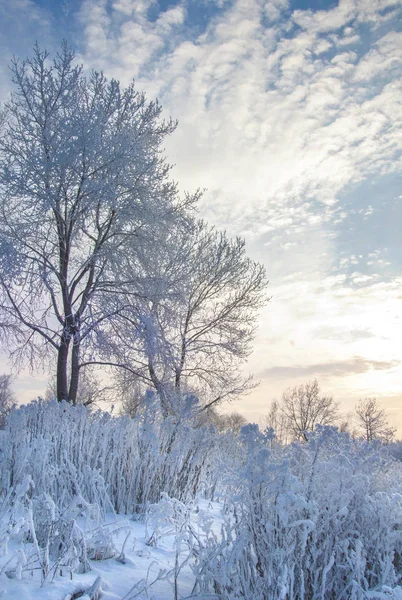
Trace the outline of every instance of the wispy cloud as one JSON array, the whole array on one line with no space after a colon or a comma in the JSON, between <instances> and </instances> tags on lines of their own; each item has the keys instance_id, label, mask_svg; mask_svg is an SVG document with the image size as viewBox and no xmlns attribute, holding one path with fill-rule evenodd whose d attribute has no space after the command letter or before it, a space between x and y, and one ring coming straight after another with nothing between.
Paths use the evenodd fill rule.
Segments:
<instances>
[{"instance_id":1,"label":"wispy cloud","mask_svg":"<svg viewBox=\"0 0 402 600\"><path fill-rule=\"evenodd\" d=\"M271 377L279 378L289 380L296 377L298 378L302 377L306 379L314 377L343 376L354 374L361 374L371 370L388 370L400 365L400 361L393 360L389 361L380 361L368 360L362 357L352 357L351 359L342 361L334 362L334 361L309 365L298 365L286 367L278 366L270 367L257 375L265 379Z\"/></svg>"},{"instance_id":2,"label":"wispy cloud","mask_svg":"<svg viewBox=\"0 0 402 600\"><path fill-rule=\"evenodd\" d=\"M402 81L395 78L401 54L400 32L391 30L401 3L386 0L375 2L340 2L338 7L325 11L294 11L290 16L287 2L236 1L224 6L209 22L202 33L187 20L186 3L160 12L152 21L147 18L151 4L86 0L80 14L86 31L85 58L89 64L99 66L125 79L135 75L140 85L162 99L168 111L180 119L180 128L169 146L180 180L188 187L206 186L208 190L203 207L218 224L256 235L275 232L301 234L318 223L330 224L334 206L344 188L369 175L395 171L400 167L402 107L399 101ZM368 31L376 41L367 49ZM380 69L381 77L372 84Z\"/></svg>"},{"instance_id":3,"label":"wispy cloud","mask_svg":"<svg viewBox=\"0 0 402 600\"><path fill-rule=\"evenodd\" d=\"M372 339L376 337L373 332L362 329L341 330L335 326L324 326L314 330L314 335L318 338L337 341L348 342L367 339Z\"/></svg>"}]
</instances>

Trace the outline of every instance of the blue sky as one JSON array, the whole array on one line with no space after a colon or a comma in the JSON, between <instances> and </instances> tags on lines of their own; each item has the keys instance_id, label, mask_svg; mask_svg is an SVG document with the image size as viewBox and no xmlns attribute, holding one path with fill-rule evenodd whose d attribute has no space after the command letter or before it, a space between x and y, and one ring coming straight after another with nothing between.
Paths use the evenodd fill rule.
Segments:
<instances>
[{"instance_id":1,"label":"blue sky","mask_svg":"<svg viewBox=\"0 0 402 600\"><path fill-rule=\"evenodd\" d=\"M325 393L333 393L347 413L361 396L376 396L388 408L392 421L402 426L402 185L402 0L343 0L334 3L317 0L213 0L172 2L145 0L0 0L0 46L4 60L0 69L0 96L5 97L9 88L6 65L13 52L25 57L35 40L52 51L63 37L70 39L85 67L100 69L126 83L134 76L140 89L161 100L166 114L178 119L180 125L166 147L181 189L207 188L199 212L217 226L246 238L250 254L266 264L272 300L262 312L255 351L248 365L262 385L236 407L255 420L286 387L317 377ZM35 395L43 384L25 375L18 381L22 395Z\"/></svg>"}]
</instances>

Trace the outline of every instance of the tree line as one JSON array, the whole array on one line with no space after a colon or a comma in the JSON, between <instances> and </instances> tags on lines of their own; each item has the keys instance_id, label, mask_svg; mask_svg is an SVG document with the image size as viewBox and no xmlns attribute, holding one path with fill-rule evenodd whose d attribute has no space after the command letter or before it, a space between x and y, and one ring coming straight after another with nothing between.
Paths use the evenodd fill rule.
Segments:
<instances>
[{"instance_id":1,"label":"tree line","mask_svg":"<svg viewBox=\"0 0 402 600\"><path fill-rule=\"evenodd\" d=\"M295 441L307 441L310 435L315 429L317 425L330 426L337 426L340 430L356 437L361 437L370 442L377 440L387 443L393 440L397 429L389 425L388 416L375 397L368 397L360 399L352 411L346 417L340 413L339 403L334 400L333 396L323 394L316 379L298 386L290 387L283 392L280 401L273 400L270 405L269 410L264 420L264 425L274 431L276 443L285 444Z\"/></svg>"}]
</instances>

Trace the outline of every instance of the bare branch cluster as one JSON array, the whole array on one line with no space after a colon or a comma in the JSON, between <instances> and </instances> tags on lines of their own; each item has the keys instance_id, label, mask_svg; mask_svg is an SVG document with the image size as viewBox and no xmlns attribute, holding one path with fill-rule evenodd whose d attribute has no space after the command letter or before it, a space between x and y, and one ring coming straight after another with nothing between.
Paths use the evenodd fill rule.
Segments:
<instances>
[{"instance_id":1,"label":"bare branch cluster","mask_svg":"<svg viewBox=\"0 0 402 600\"><path fill-rule=\"evenodd\" d=\"M143 279L136 282L137 295L128 286L122 286L125 308L112 323L108 338L113 341L107 348L136 377L156 388L168 409L175 394L188 389L199 391L206 399L204 408L244 392L252 385L251 381L238 375L239 366L248 356L255 329L256 314L264 299L263 295L266 282L264 268L246 256L244 243L242 239L231 240L223 233L219 233L202 222L181 223L181 231L175 229L153 253L136 253L137 265L131 253L121 272L127 281L133 280L135 273L142 273ZM110 296L106 300L114 302ZM123 378L127 383L127 373Z\"/></svg>"},{"instance_id":2,"label":"bare branch cluster","mask_svg":"<svg viewBox=\"0 0 402 600\"><path fill-rule=\"evenodd\" d=\"M339 417L339 406L332 396L327 396L322 394L317 380L296 386L290 387L284 391L280 402L274 401L271 405L266 421L266 425L273 428L278 439L283 443L287 443L294 440L304 440L308 439L308 433L314 431L316 425L333 425L337 424Z\"/></svg>"},{"instance_id":3,"label":"bare branch cluster","mask_svg":"<svg viewBox=\"0 0 402 600\"><path fill-rule=\"evenodd\" d=\"M377 439L387 442L391 441L395 435L397 428L391 427L388 422L388 418L385 410L381 408L376 398L374 397L367 397L363 399L360 399L355 409L355 414L359 431L361 432L366 440L370 442Z\"/></svg>"}]
</instances>

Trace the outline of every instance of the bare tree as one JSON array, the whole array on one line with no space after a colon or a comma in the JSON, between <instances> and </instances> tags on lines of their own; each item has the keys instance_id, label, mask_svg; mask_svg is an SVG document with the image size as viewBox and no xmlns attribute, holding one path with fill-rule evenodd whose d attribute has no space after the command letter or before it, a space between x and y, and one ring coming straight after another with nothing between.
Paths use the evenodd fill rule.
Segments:
<instances>
[{"instance_id":1,"label":"bare tree","mask_svg":"<svg viewBox=\"0 0 402 600\"><path fill-rule=\"evenodd\" d=\"M247 424L247 419L242 415L235 411L233 412L219 415L220 419L220 424L219 428L223 431L229 431L237 435L239 434L242 427Z\"/></svg>"},{"instance_id":2,"label":"bare tree","mask_svg":"<svg viewBox=\"0 0 402 600\"><path fill-rule=\"evenodd\" d=\"M120 355L120 361L131 371L134 378L142 378L147 385L152 385L158 392L164 412L170 412L172 399L182 391L194 391L203 401L204 409L245 392L252 386L250 379L240 376L240 367L251 351L251 342L254 336L257 310L263 304L266 281L264 267L246 257L244 240L237 238L232 240L200 221L187 221L166 236L165 242L152 254L142 252L139 265L127 262L127 280L132 270L142 273L148 290L137 296L127 294L125 300L127 307L111 325L110 338L116 341L111 353Z\"/></svg>"},{"instance_id":3,"label":"bare tree","mask_svg":"<svg viewBox=\"0 0 402 600\"><path fill-rule=\"evenodd\" d=\"M123 369L119 369L115 375L115 383L114 387L116 403L119 405L119 413L123 415L127 415L133 418L140 412L143 407L143 399L146 393L146 386L141 378L135 379L130 371Z\"/></svg>"},{"instance_id":4,"label":"bare tree","mask_svg":"<svg viewBox=\"0 0 402 600\"><path fill-rule=\"evenodd\" d=\"M3 429L5 425L7 416L13 409L16 405L16 401L14 393L11 387L12 379L11 375L7 374L2 374L0 377L0 429Z\"/></svg>"},{"instance_id":5,"label":"bare tree","mask_svg":"<svg viewBox=\"0 0 402 600\"><path fill-rule=\"evenodd\" d=\"M324 425L335 425L339 416L338 409L338 405L331 396L322 395L317 380L290 388L283 393L280 406L282 413L286 420L286 427L292 439L297 440L307 440L307 433L313 431L317 424Z\"/></svg>"},{"instance_id":6,"label":"bare tree","mask_svg":"<svg viewBox=\"0 0 402 600\"><path fill-rule=\"evenodd\" d=\"M179 205L176 186L167 179L169 168L161 154L161 143L175 128L175 123L162 121L159 103L150 102L131 85L123 90L115 79L109 81L100 73L94 72L86 79L80 66L74 65L74 53L64 43L52 63L47 53L35 47L33 57L25 61L14 60L11 65L14 93L6 106L5 121L0 142L0 308L5 342L17 364L27 358L33 365L55 355L57 364L57 398L76 402L80 368L95 361L97 348L106 341L101 328L122 309L116 301L111 311L105 310L101 297L116 292L116 275L122 256L152 241L153 246ZM130 295L136 294L135 284L131 282Z\"/></svg>"},{"instance_id":7,"label":"bare tree","mask_svg":"<svg viewBox=\"0 0 402 600\"><path fill-rule=\"evenodd\" d=\"M216 428L217 431L222 432L230 432L236 435L240 434L241 427L247 423L247 421L245 417L236 411L223 414L218 412L214 406L212 406L198 413L197 418L197 423L202 426L211 425Z\"/></svg>"},{"instance_id":8,"label":"bare tree","mask_svg":"<svg viewBox=\"0 0 402 600\"><path fill-rule=\"evenodd\" d=\"M357 425L366 440L370 442L377 439L387 442L391 442L398 428L389 427L387 415L384 409L381 409L376 398L374 397L367 397L363 399L360 399L355 408L355 413L357 421Z\"/></svg>"},{"instance_id":9,"label":"bare tree","mask_svg":"<svg viewBox=\"0 0 402 600\"><path fill-rule=\"evenodd\" d=\"M290 436L288 419L282 409L281 405L277 400L273 400L268 411L263 420L263 428L270 428L274 430L275 434L274 443L282 445L287 444L290 440Z\"/></svg>"}]
</instances>

